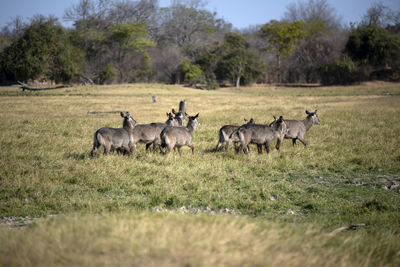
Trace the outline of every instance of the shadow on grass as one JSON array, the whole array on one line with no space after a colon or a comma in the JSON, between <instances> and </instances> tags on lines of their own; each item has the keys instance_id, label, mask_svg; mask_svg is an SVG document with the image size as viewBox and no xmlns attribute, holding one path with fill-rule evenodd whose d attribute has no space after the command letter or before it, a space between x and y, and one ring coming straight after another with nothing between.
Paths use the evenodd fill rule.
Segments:
<instances>
[{"instance_id":1,"label":"shadow on grass","mask_svg":"<svg viewBox=\"0 0 400 267\"><path fill-rule=\"evenodd\" d=\"M90 158L89 153L83 153L71 152L73 153L68 153L64 154L64 157L67 159L81 160L85 160L86 158Z\"/></svg>"}]
</instances>

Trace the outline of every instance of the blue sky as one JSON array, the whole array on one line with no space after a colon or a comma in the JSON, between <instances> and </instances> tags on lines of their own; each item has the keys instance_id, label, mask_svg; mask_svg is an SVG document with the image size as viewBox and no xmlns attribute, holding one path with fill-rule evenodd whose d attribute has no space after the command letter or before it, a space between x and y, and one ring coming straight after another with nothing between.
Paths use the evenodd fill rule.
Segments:
<instances>
[{"instance_id":1,"label":"blue sky","mask_svg":"<svg viewBox=\"0 0 400 267\"><path fill-rule=\"evenodd\" d=\"M211 11L217 12L218 16L223 18L228 22L232 23L235 28L243 28L252 25L267 23L270 19L280 19L286 10L287 5L291 3L297 3L299 0L208 0L206 8ZM58 0L0 0L0 28L15 17L20 16L24 18L29 18L36 14L50 15L51 14L61 19L65 9L79 2L79 0L70 0L66 1ZM373 3L378 2L375 0L327 0L329 4L333 7L342 18L345 23L360 21L367 8ZM394 10L400 11L400 0L381 0L381 2ZM159 0L161 6L169 6L172 0ZM65 25L69 24L61 20Z\"/></svg>"}]
</instances>

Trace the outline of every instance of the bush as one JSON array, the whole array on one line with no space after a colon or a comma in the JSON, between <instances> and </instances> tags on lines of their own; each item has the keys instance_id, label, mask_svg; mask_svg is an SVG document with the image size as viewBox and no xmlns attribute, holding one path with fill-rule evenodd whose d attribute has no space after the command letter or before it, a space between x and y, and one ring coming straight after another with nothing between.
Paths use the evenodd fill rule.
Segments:
<instances>
[{"instance_id":1,"label":"bush","mask_svg":"<svg viewBox=\"0 0 400 267\"><path fill-rule=\"evenodd\" d=\"M108 63L105 68L102 72L100 72L98 79L100 84L110 83L111 81L115 76L115 72L113 71L112 64L110 63Z\"/></svg>"},{"instance_id":2,"label":"bush","mask_svg":"<svg viewBox=\"0 0 400 267\"><path fill-rule=\"evenodd\" d=\"M345 85L352 84L361 80L362 78L360 74L359 69L355 63L351 59L346 57L342 60L335 60L333 63L321 65L318 69L321 79L321 83L325 85Z\"/></svg>"},{"instance_id":3,"label":"bush","mask_svg":"<svg viewBox=\"0 0 400 267\"><path fill-rule=\"evenodd\" d=\"M188 61L184 61L181 68L184 80L186 82L191 86L196 84L199 83L204 83L205 81L205 77L203 72L199 66L194 64L192 64Z\"/></svg>"}]
</instances>

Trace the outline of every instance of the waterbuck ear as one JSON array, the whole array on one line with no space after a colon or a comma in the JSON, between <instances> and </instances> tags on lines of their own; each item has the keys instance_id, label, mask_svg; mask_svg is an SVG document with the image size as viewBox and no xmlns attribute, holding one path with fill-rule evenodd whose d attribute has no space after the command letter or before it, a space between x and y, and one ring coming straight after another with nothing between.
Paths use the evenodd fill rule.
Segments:
<instances>
[{"instance_id":1,"label":"waterbuck ear","mask_svg":"<svg viewBox=\"0 0 400 267\"><path fill-rule=\"evenodd\" d=\"M283 116L281 116L280 115L279 120L283 120Z\"/></svg>"},{"instance_id":2,"label":"waterbuck ear","mask_svg":"<svg viewBox=\"0 0 400 267\"><path fill-rule=\"evenodd\" d=\"M317 112L317 108L314 112L315 115Z\"/></svg>"},{"instance_id":3,"label":"waterbuck ear","mask_svg":"<svg viewBox=\"0 0 400 267\"><path fill-rule=\"evenodd\" d=\"M174 109L172 109L172 113L176 115L177 114Z\"/></svg>"},{"instance_id":4,"label":"waterbuck ear","mask_svg":"<svg viewBox=\"0 0 400 267\"><path fill-rule=\"evenodd\" d=\"M254 123L254 119L252 117L249 122L252 123Z\"/></svg>"},{"instance_id":5,"label":"waterbuck ear","mask_svg":"<svg viewBox=\"0 0 400 267\"><path fill-rule=\"evenodd\" d=\"M277 119L275 115L273 115L274 120L276 121Z\"/></svg>"},{"instance_id":6,"label":"waterbuck ear","mask_svg":"<svg viewBox=\"0 0 400 267\"><path fill-rule=\"evenodd\" d=\"M125 117L123 113L123 112L120 113L121 117L125 118L123 117Z\"/></svg>"},{"instance_id":7,"label":"waterbuck ear","mask_svg":"<svg viewBox=\"0 0 400 267\"><path fill-rule=\"evenodd\" d=\"M305 112L308 116L310 113L307 109Z\"/></svg>"},{"instance_id":8,"label":"waterbuck ear","mask_svg":"<svg viewBox=\"0 0 400 267\"><path fill-rule=\"evenodd\" d=\"M194 120L195 119L199 116L199 112L198 114L194 116Z\"/></svg>"},{"instance_id":9,"label":"waterbuck ear","mask_svg":"<svg viewBox=\"0 0 400 267\"><path fill-rule=\"evenodd\" d=\"M244 120L246 123L248 121L245 117Z\"/></svg>"}]
</instances>

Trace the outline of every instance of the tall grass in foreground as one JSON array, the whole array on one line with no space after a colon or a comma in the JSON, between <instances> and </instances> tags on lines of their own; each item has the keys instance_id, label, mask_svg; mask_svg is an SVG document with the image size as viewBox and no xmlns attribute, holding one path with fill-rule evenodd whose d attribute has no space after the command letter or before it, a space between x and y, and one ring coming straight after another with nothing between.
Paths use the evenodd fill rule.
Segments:
<instances>
[{"instance_id":1,"label":"tall grass in foreground","mask_svg":"<svg viewBox=\"0 0 400 267\"><path fill-rule=\"evenodd\" d=\"M52 214L67 214L54 222L38 223L36 227L24 229L21 234L3 229L0 233L0 240L9 240L9 246L1 248L4 253L27 256L26 264L35 263L34 254L62 264L69 262L74 252L83 250L82 258L75 258L78 264L85 265L86 257L106 263L130 257L106 254L100 258L107 244L131 244L131 240L119 239L125 235L108 236L107 224L123 228L143 224L143 230L152 228L152 220L168 226L160 237L151 232L149 236L157 241L156 253L152 254L152 245L148 243L143 252L136 242L126 254L140 256L140 264L164 262L171 252L160 245L171 244L176 237L176 251L188 247L196 251L202 249L188 246L184 240L191 235L167 234L172 225L181 221L181 227L190 229L214 227L216 221L221 232L232 223L232 230L241 240L241 232L249 222L251 231L247 244L253 241L261 248L244 248L229 239L222 243L215 239L206 240L204 246L229 251L231 243L235 252L247 249L249 255L265 255L269 249L279 248L278 254L287 252L288 257L282 262L299 263L314 252L322 256L316 260L315 266L325 260L328 264L351 265L397 264L400 235L399 227L400 201L398 189L390 189L400 182L400 86L396 84L382 84L372 86L309 88L302 89L266 87L262 88L225 89L209 92L173 86L133 85L78 87L42 94L21 93L9 88L0 88L0 216L23 216L40 217ZM168 158L155 153L146 153L142 144L131 157L114 155L89 158L94 132L102 126L121 127L122 121L119 114L88 115L87 110L128 110L139 123L161 122L166 120L165 112L175 109L182 98L188 100L187 111L191 116L199 112L201 125L194 133L195 156L185 147L181 158L174 152ZM215 152L218 130L223 124L241 124L244 118L253 117L257 123L271 122L273 115L293 119L304 119L306 110L318 109L321 126L313 126L306 136L309 145L305 150L300 143L295 149L287 139L279 152L273 149L270 154L257 155L255 146L249 155L236 155L233 151ZM216 219L207 217L153 216L146 212L155 208L178 211L182 206L212 210L228 209L257 219L223 217ZM36 245L41 237L61 251L63 237L68 238L75 230L93 234L94 247L87 247L84 239L75 247L66 242L65 252L59 257L49 255L58 252ZM354 223L366 223L365 227L355 233L348 232L341 238L313 238L341 226ZM238 262L265 265L259 257L233 256L214 259L216 264L229 265L238 257ZM273 222L274 231L263 234L259 227L262 221ZM189 263L204 265L213 263L188 253ZM298 252L302 244L300 238L304 229L307 230L305 245L311 254ZM272 242L263 244L261 238L271 234L279 237ZM120 213L131 212L139 221L122 216L119 223ZM279 259L268 255L272 265L280 263ZM158 95L158 101L155 105L151 100L152 95ZM206 237L197 235L195 242ZM77 225L75 229L68 228L68 224ZM5 264L12 260L3 256ZM71 212L83 215L70 217ZM105 219L104 226L97 221ZM104 217L93 214L106 213ZM184 265L184 259L176 264Z\"/></svg>"},{"instance_id":2,"label":"tall grass in foreground","mask_svg":"<svg viewBox=\"0 0 400 267\"><path fill-rule=\"evenodd\" d=\"M119 213L111 214L60 217L45 221L35 226L22 230L3 231L0 227L0 265L9 266L96 266L111 265L134 266L299 266L366 266L387 265L398 266L400 262L400 254L389 254L395 249L399 249L399 245L393 236L385 236L380 240L383 244L366 244L361 242L375 242L366 238L367 232L350 233L331 235L318 227L306 225L285 225L245 217L197 215L193 216L178 214Z\"/></svg>"}]
</instances>

